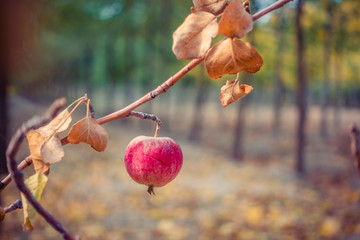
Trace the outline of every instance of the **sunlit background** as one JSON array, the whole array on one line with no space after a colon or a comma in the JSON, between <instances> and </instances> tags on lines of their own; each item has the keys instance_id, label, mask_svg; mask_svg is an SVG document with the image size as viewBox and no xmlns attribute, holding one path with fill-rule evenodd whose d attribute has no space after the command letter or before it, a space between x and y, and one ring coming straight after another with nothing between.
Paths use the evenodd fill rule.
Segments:
<instances>
[{"instance_id":1,"label":"sunlit background","mask_svg":"<svg viewBox=\"0 0 360 240\"><path fill-rule=\"evenodd\" d=\"M218 93L227 80L234 80L236 76L228 75L220 79L209 79L203 64L195 68L168 91L137 110L154 114L163 121L159 136L168 136L179 142L184 154L184 165L178 177L166 186L155 190L156 196L147 195L146 187L133 182L124 169L123 157L126 146L136 135L154 135L155 124L151 121L130 118L113 121L104 125L109 134L108 148L101 154L82 144L64 146L65 158L53 166L41 202L74 235L79 234L84 240L97 239L291 239L360 239L360 183L350 151L349 125L354 123L360 126L360 2L356 0L304 0L301 26L304 36L304 74L306 82L304 101L307 105L305 124L305 146L302 152L303 169L296 168L298 131L298 42L295 21L297 0L255 21L254 30L243 40L251 42L262 56L265 65L256 74L240 74L240 82L254 86L251 94L225 108L220 105ZM2 23L12 36L4 48L10 57L10 64L2 68L8 72L10 81L1 83L7 102L7 121L1 121L8 133L1 133L1 140L7 143L20 124L36 114L41 114L56 98L66 97L69 103L86 94L90 97L97 118L122 108L155 88L186 65L188 61L176 59L172 51L172 34L188 15L193 4L191 0L108 0L104 1L82 0L18 1L15 10L6 14L13 21ZM33 233L22 233L22 210L8 213L1 225L0 239L20 240L24 239L49 240L62 237L38 216ZM21 196L11 183L0 195L3 206L7 206ZM253 14L275 1L251 0L250 4ZM19 161L28 155L25 144L17 156ZM84 115L85 105L74 116L75 121ZM33 171L30 166L25 172L26 176L32 175Z\"/></svg>"}]
</instances>

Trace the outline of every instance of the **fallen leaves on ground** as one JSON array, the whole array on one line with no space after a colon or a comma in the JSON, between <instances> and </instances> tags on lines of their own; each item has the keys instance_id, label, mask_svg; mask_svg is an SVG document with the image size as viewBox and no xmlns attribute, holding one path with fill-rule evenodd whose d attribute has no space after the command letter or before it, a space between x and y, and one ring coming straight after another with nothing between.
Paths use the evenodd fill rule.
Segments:
<instances>
[{"instance_id":1,"label":"fallen leaves on ground","mask_svg":"<svg viewBox=\"0 0 360 240\"><path fill-rule=\"evenodd\" d=\"M87 146L69 144L66 148L66 164L55 165L50 181L42 198L42 203L70 232L88 240L137 239L149 240L178 239L249 239L305 239L309 240L328 239L357 239L360 234L360 217L359 212L360 190L353 185L359 182L355 171L338 168L330 171L328 165L309 172L306 178L300 179L292 172L292 146L288 142L288 137L281 138L276 143L285 157L281 159L276 157L276 147L265 157L247 156L243 162L235 163L223 153L209 147L183 141L178 141L184 150L184 166L178 177L166 186L158 188L155 196L150 196L142 186L132 181L126 172L123 161L123 155L126 145L134 136L143 133L143 128L125 126L109 126L111 143L105 153L89 151ZM1 239L22 239L24 234L21 230L22 216L14 212L2 223L6 231L0 234ZM333 164L339 162L344 166L352 166L336 152L336 145L316 143L309 146L309 154L325 152ZM59 239L59 234L38 217L39 221L36 230L26 236L30 240L52 240ZM13 194L4 194L4 202L9 203L18 197L18 191ZM270 133L267 139L262 139L267 145L275 144ZM249 140L258 147L263 143L254 140L253 134Z\"/></svg>"}]
</instances>

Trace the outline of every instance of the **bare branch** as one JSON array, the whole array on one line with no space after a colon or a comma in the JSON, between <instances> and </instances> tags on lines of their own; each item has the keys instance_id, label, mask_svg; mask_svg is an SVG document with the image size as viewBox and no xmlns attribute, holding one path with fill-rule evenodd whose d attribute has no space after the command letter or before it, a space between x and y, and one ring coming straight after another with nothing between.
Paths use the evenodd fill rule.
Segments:
<instances>
[{"instance_id":1,"label":"bare branch","mask_svg":"<svg viewBox=\"0 0 360 240\"><path fill-rule=\"evenodd\" d=\"M126 117L133 110L147 102L148 102L154 99L159 95L164 93L169 89L176 83L191 70L198 65L204 60L204 56L200 58L196 59L193 60L184 67L174 75L169 78L163 83L153 90L134 102L123 108L117 111L107 115L97 120L99 124L103 124L116 119L120 119Z\"/></svg>"},{"instance_id":2,"label":"bare branch","mask_svg":"<svg viewBox=\"0 0 360 240\"><path fill-rule=\"evenodd\" d=\"M8 213L17 209L21 209L23 208L22 203L23 202L19 199L17 200L13 203L7 207L4 208L5 213Z\"/></svg>"},{"instance_id":3,"label":"bare branch","mask_svg":"<svg viewBox=\"0 0 360 240\"><path fill-rule=\"evenodd\" d=\"M157 126L156 124L155 137L159 136L158 135L158 134L161 124L161 120L153 114L150 114L141 112L131 111L128 116L132 116L137 117L143 119L148 119L156 122Z\"/></svg>"},{"instance_id":4,"label":"bare branch","mask_svg":"<svg viewBox=\"0 0 360 240\"><path fill-rule=\"evenodd\" d=\"M280 8L291 1L294 1L292 0L278 0L278 1L269 6L262 10L256 13L252 16L253 20L254 21L255 21L265 15L279 8Z\"/></svg>"},{"instance_id":5,"label":"bare branch","mask_svg":"<svg viewBox=\"0 0 360 240\"><path fill-rule=\"evenodd\" d=\"M7 159L7 166L10 173L11 177L19 191L23 193L25 197L28 201L34 208L49 224L51 226L61 234L65 240L75 240L52 215L38 202L24 182L23 173L17 169L17 164L15 158L16 153L17 153L21 143L29 130L38 128L46 124L52 120L57 114L60 109L65 105L66 101L65 99L61 99L55 101L50 107L46 113L41 117L35 117L24 124L18 129L12 138L7 149L6 155Z\"/></svg>"},{"instance_id":6,"label":"bare branch","mask_svg":"<svg viewBox=\"0 0 360 240\"><path fill-rule=\"evenodd\" d=\"M17 169L20 171L24 169L32 164L32 160L31 156L27 156L23 161L18 164ZM9 173L0 183L0 192L4 189L5 189L7 185L11 182L11 176Z\"/></svg>"}]
</instances>

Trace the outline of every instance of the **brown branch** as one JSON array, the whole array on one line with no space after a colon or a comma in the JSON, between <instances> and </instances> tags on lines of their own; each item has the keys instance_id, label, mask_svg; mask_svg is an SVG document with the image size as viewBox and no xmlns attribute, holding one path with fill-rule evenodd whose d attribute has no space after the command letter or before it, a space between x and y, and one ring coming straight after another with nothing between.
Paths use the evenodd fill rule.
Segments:
<instances>
[{"instance_id":1,"label":"brown branch","mask_svg":"<svg viewBox=\"0 0 360 240\"><path fill-rule=\"evenodd\" d=\"M158 96L164 93L169 89L176 83L191 70L198 65L203 61L205 57L203 55L203 57L196 59L193 60L184 67L174 75L169 78L163 83L153 90L154 91L149 92L139 99L125 107L117 111L107 115L97 120L99 124L103 124L112 121L116 119L120 119L128 116L131 111L144 104L145 103L150 101L154 99Z\"/></svg>"},{"instance_id":2,"label":"brown branch","mask_svg":"<svg viewBox=\"0 0 360 240\"><path fill-rule=\"evenodd\" d=\"M358 128L357 128L355 124L352 124L350 128L351 145L350 146L352 156L353 154L354 161L354 165L356 168L360 176L360 132Z\"/></svg>"},{"instance_id":3,"label":"brown branch","mask_svg":"<svg viewBox=\"0 0 360 240\"><path fill-rule=\"evenodd\" d=\"M252 16L253 20L254 21L255 21L265 15L279 8L280 8L291 1L294 1L292 0L278 0L278 1L269 6L262 10L256 13Z\"/></svg>"},{"instance_id":4,"label":"brown branch","mask_svg":"<svg viewBox=\"0 0 360 240\"><path fill-rule=\"evenodd\" d=\"M150 114L141 112L131 111L128 116L132 116L137 117L141 119L148 119L156 122L155 138L156 137L158 136L158 134L161 124L161 120L153 114Z\"/></svg>"},{"instance_id":5,"label":"brown branch","mask_svg":"<svg viewBox=\"0 0 360 240\"><path fill-rule=\"evenodd\" d=\"M23 208L22 203L23 202L19 199L17 200L13 203L7 207L4 208L5 213L8 213L17 209L21 209Z\"/></svg>"},{"instance_id":6,"label":"brown branch","mask_svg":"<svg viewBox=\"0 0 360 240\"><path fill-rule=\"evenodd\" d=\"M20 171L24 169L32 164L32 160L31 156L27 156L23 161L18 164L17 169ZM0 193L11 181L11 176L9 173L0 183Z\"/></svg>"},{"instance_id":7,"label":"brown branch","mask_svg":"<svg viewBox=\"0 0 360 240\"><path fill-rule=\"evenodd\" d=\"M7 166L10 173L11 177L19 191L23 193L25 197L28 201L41 216L57 231L62 235L65 240L75 240L51 214L38 202L24 182L24 178L22 172L18 170L17 165L15 158L23 139L25 138L27 132L32 129L36 129L46 124L52 120L56 115L61 108L65 106L66 100L64 99L59 99L53 103L45 114L41 118L35 117L22 125L16 132L12 138L9 144L6 152Z\"/></svg>"}]
</instances>

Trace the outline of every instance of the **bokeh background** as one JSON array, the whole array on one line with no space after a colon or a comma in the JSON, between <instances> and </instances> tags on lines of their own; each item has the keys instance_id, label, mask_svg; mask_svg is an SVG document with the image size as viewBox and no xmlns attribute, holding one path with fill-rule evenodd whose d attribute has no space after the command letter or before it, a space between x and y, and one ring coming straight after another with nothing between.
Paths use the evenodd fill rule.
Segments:
<instances>
[{"instance_id":1,"label":"bokeh background","mask_svg":"<svg viewBox=\"0 0 360 240\"><path fill-rule=\"evenodd\" d=\"M84 239L314 239L360 239L360 181L350 153L349 125L353 123L360 125L360 17L360 2L356 0L305 0L301 4L296 0L256 21L254 29L244 40L252 42L263 58L265 64L257 74L240 74L240 81L255 87L251 94L225 108L221 107L218 97L221 86L237 76L228 76L214 80L208 78L203 65L196 67L167 92L136 110L156 114L163 122L159 135L168 136L179 142L184 154L184 165L178 177L163 188L155 189L156 196L147 195L146 188L133 182L124 169L123 156L127 144L138 135L154 135L155 126L154 122L137 119L121 119L104 125L110 135L106 151L101 154L82 144L65 146L65 159L53 166L41 202L74 235L79 234ZM5 0L1 13L1 33L0 82L1 169L5 176L4 148L15 131L22 123L36 114L41 114L57 97L66 97L69 103L88 93L97 118L122 108L150 91L181 69L189 61L177 60L171 50L173 32L190 12L192 1L176 0L79 0L43 1ZM6 219L0 223L0 239L62 239L59 235L38 216L33 233L22 233L22 211L8 213ZM7 206L20 197L18 192L11 183L0 195L2 206ZM252 14L264 8L275 1L251 0ZM19 161L28 155L25 142L18 156ZM80 119L85 111L85 107L75 112L74 119ZM34 172L30 167L24 173L28 177Z\"/></svg>"}]
</instances>

